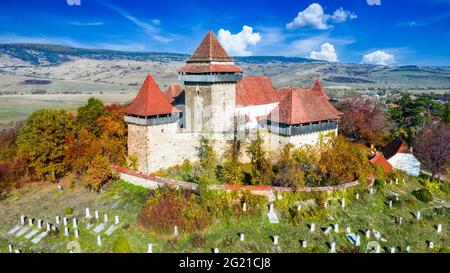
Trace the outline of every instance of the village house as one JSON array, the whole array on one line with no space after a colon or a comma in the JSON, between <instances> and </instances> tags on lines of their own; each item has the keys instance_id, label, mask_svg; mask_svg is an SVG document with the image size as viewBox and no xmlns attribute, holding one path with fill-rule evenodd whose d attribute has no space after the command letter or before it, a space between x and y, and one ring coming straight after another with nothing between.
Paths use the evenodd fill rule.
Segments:
<instances>
[{"instance_id":1,"label":"village house","mask_svg":"<svg viewBox=\"0 0 450 273\"><path fill-rule=\"evenodd\" d=\"M420 172L420 163L418 159L413 155L412 150L402 138L398 137L393 141L382 151L384 158L386 158L389 164L395 169L401 170L410 175L415 176L419 176Z\"/></svg>"},{"instance_id":2,"label":"village house","mask_svg":"<svg viewBox=\"0 0 450 273\"><path fill-rule=\"evenodd\" d=\"M198 148L201 137L205 136L211 139L218 154L222 156L230 140L237 136L247 142L253 140L258 129L265 144L265 149L270 153L277 153L285 145L290 143L297 147L304 145L315 145L322 135L338 132L338 124L341 114L329 101L318 78L311 89L297 88L282 88L278 90L274 87L270 78L266 76L243 77L243 72L225 51L213 33L209 31L193 54L178 71L180 83L169 85L166 91L162 92L152 76L148 75L135 98L125 109L125 120L128 125L128 154L138 156L138 170L144 173L150 173L162 168L180 164L187 159L193 161L197 160ZM249 160L243 153L242 161Z\"/></svg>"}]
</instances>

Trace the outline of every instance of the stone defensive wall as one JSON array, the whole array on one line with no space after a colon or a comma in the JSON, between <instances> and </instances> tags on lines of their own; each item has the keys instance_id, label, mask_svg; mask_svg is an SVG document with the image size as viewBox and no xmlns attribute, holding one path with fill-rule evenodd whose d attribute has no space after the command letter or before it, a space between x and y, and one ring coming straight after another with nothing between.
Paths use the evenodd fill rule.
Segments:
<instances>
[{"instance_id":1,"label":"stone defensive wall","mask_svg":"<svg viewBox=\"0 0 450 273\"><path fill-rule=\"evenodd\" d=\"M145 174L129 170L121 166L112 164L112 167L119 172L121 179L131 184L151 189L155 189L161 186L172 186L176 188L182 188L188 190L198 190L198 185L194 183L167 178L163 178L152 174ZM208 189L214 190L237 191L248 191L255 194L263 194L268 193L296 191L299 192L306 192L329 191L340 190L356 186L361 183L357 180L355 181L333 186L307 187L296 189L289 187L279 187L264 185L247 185L243 186L239 185L210 185Z\"/></svg>"}]
</instances>

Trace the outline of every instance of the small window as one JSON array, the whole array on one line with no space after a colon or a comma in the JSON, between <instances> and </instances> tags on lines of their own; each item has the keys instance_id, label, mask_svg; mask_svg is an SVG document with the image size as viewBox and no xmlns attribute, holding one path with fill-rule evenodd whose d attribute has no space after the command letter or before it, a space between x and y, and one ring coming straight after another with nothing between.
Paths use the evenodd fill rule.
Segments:
<instances>
[{"instance_id":1,"label":"small window","mask_svg":"<svg viewBox=\"0 0 450 273\"><path fill-rule=\"evenodd\" d=\"M161 129L161 133L164 133L164 129Z\"/></svg>"},{"instance_id":2,"label":"small window","mask_svg":"<svg viewBox=\"0 0 450 273\"><path fill-rule=\"evenodd\" d=\"M197 95L200 95L200 91L198 89L197 91Z\"/></svg>"}]
</instances>

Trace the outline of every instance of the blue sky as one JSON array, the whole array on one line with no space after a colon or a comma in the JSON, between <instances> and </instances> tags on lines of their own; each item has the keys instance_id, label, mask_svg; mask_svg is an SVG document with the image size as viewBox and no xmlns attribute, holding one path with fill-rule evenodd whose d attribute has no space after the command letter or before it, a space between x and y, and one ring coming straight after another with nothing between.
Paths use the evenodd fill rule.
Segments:
<instances>
[{"instance_id":1,"label":"blue sky","mask_svg":"<svg viewBox=\"0 0 450 273\"><path fill-rule=\"evenodd\" d=\"M81 5L76 5L77 0L24 1L12 0L0 0L0 43L16 42L49 43L91 48L102 48L135 51L156 51L192 53L208 29L214 31L231 55L276 55L306 57L334 61L356 63L373 63L399 65L413 64L426 65L450 65L450 0L337 0L321 1L285 0L268 1L258 0L242 0L212 1L190 0L186 1L174 0L157 1L79 0Z\"/></svg>"}]
</instances>

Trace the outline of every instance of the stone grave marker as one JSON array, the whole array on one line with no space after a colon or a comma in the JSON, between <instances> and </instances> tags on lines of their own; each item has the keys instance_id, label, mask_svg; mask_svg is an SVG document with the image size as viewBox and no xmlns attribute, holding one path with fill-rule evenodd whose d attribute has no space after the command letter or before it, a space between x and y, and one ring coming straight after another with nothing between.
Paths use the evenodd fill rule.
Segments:
<instances>
[{"instance_id":1,"label":"stone grave marker","mask_svg":"<svg viewBox=\"0 0 450 273\"><path fill-rule=\"evenodd\" d=\"M35 244L39 243L45 236L47 236L48 233L45 231L41 233L33 239L30 241L34 244Z\"/></svg>"},{"instance_id":2,"label":"stone grave marker","mask_svg":"<svg viewBox=\"0 0 450 273\"><path fill-rule=\"evenodd\" d=\"M147 253L153 253L153 244L152 243L148 243L147 246Z\"/></svg>"},{"instance_id":3,"label":"stone grave marker","mask_svg":"<svg viewBox=\"0 0 450 273\"><path fill-rule=\"evenodd\" d=\"M101 236L97 236L97 244L98 246L102 246L102 240Z\"/></svg>"},{"instance_id":4,"label":"stone grave marker","mask_svg":"<svg viewBox=\"0 0 450 273\"><path fill-rule=\"evenodd\" d=\"M92 217L90 213L90 209L88 208L86 208L85 211L85 218L90 219Z\"/></svg>"},{"instance_id":5,"label":"stone grave marker","mask_svg":"<svg viewBox=\"0 0 450 273\"><path fill-rule=\"evenodd\" d=\"M240 241L244 241L245 240L245 236L244 233L240 233L239 235Z\"/></svg>"},{"instance_id":6,"label":"stone grave marker","mask_svg":"<svg viewBox=\"0 0 450 273\"><path fill-rule=\"evenodd\" d=\"M310 231L313 232L315 231L315 223L311 223L310 226Z\"/></svg>"},{"instance_id":7,"label":"stone grave marker","mask_svg":"<svg viewBox=\"0 0 450 273\"><path fill-rule=\"evenodd\" d=\"M119 216L116 215L114 218L115 220L115 224L118 225L119 223Z\"/></svg>"},{"instance_id":8,"label":"stone grave marker","mask_svg":"<svg viewBox=\"0 0 450 273\"><path fill-rule=\"evenodd\" d=\"M273 238L273 244L276 245L278 244L278 239L280 238L276 235L274 235Z\"/></svg>"}]
</instances>

